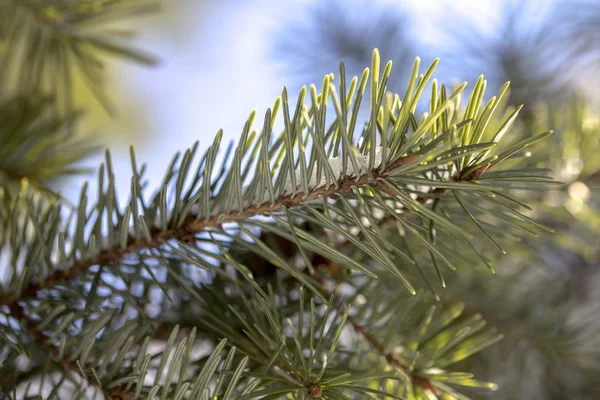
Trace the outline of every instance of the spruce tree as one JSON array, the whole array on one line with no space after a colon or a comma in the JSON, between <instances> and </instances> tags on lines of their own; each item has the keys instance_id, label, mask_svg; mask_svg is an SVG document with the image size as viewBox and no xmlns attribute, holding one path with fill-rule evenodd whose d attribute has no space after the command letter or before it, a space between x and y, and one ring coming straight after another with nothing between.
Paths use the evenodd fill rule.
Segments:
<instances>
[{"instance_id":1,"label":"spruce tree","mask_svg":"<svg viewBox=\"0 0 600 400\"><path fill-rule=\"evenodd\" d=\"M0 81L3 93L0 103L1 179L0 395L10 399L400 399L459 399L504 396L591 399L600 393L593 379L600 373L598 331L593 300L586 310L580 297L593 297L593 279L576 294L566 288L577 280L555 278L536 266L541 246L568 247L592 264L598 255L583 242L597 231L598 215L590 201L596 182L598 125L578 98L571 101L569 110L539 109L524 125L518 118L521 107L507 105L509 84L485 102L487 81L481 76L465 96L466 83L450 88L433 78L437 60L423 69L417 57L404 94L387 91L393 63L381 64L378 49L373 50L371 65L356 77L346 76L344 61L319 84L301 88L297 99L289 99L286 88L260 119L253 110L235 143L223 144L220 131L204 153L197 143L172 159L161 182L148 182L132 147L130 192L117 194L110 151L96 173L97 196L89 198L85 183L74 205L54 191L51 180L81 172L76 163L96 149L80 132L71 87L74 70L87 77L90 90L111 110L102 85L103 70L97 53L109 53L152 64L149 54L127 47L116 31L95 30L103 22L152 10L151 2L127 0L65 1L4 0L0 5ZM550 378L558 389L541 392L536 383L488 382L497 369L507 368L527 378L527 362L503 358L507 348L520 348L544 359L539 377ZM560 163L576 159L583 163L573 173L554 179ZM586 216L573 235L563 228L582 211ZM549 207L543 199L558 195L561 207ZM573 309L585 314L574 320Z\"/></svg>"}]
</instances>

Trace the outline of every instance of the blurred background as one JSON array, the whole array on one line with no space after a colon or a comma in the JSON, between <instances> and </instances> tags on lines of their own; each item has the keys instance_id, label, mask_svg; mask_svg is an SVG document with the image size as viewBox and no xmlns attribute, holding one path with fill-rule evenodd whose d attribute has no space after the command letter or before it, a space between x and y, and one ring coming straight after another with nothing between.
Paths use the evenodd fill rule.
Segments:
<instances>
[{"instance_id":1,"label":"blurred background","mask_svg":"<svg viewBox=\"0 0 600 400\"><path fill-rule=\"evenodd\" d=\"M110 77L107 89L119 115L109 116L86 89L77 90L78 102L87 109L84 130L95 132L98 141L112 150L116 164L118 187L121 193L129 192L129 144L134 144L139 162L148 162L147 176L151 182L158 182L174 153L200 141L200 150L205 150L221 127L226 140L237 139L251 110L256 108L260 117L286 85L293 99L302 85L321 82L324 74L337 72L339 60L344 58L349 76L359 74L369 63L374 46L380 49L383 63L390 58L394 63L389 89L402 95L415 57L420 56L422 71L436 56L441 58L435 77L445 85L468 80L471 88L481 73L487 78L486 101L507 81L512 82L508 106L526 104L512 135L527 136L554 128L555 135L532 152L531 165L552 168L555 177L566 184L555 191L528 194L527 203L533 203L535 219L555 228L558 233L515 245L498 266L499 278L463 271L448 285L474 312L480 313L506 336L503 342L475 359L478 378L500 383L500 393L490 394L491 398L520 399L597 399L600 394L600 283L600 196L600 0L511 1L505 0L377 0L290 0L240 1L164 0L162 11L127 27L139 32L136 46L153 52L162 60L156 68L145 68L111 59L107 67ZM60 181L61 192L75 201L83 179L94 181L94 175ZM101 151L84 163L95 168L102 158Z\"/></svg>"}]
</instances>

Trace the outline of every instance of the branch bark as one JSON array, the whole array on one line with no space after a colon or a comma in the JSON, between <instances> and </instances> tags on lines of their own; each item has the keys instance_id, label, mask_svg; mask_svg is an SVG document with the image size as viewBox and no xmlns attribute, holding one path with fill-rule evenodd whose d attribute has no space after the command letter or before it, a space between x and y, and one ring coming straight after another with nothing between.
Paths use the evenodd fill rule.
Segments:
<instances>
[{"instance_id":1,"label":"branch bark","mask_svg":"<svg viewBox=\"0 0 600 400\"><path fill-rule=\"evenodd\" d=\"M419 156L409 155L401 158L390 164L384 171L373 170L370 174L364 174L357 177L343 177L338 183L337 189L334 185L315 188L306 196L302 193L293 194L282 196L272 204L252 205L247 207L241 211L232 211L225 218L216 216L204 220L199 215L191 215L186 218L181 226L163 230L157 227L150 228L151 238L150 240L130 236L124 249L117 246L103 250L97 256L87 259L79 260L62 268L58 268L41 281L31 283L20 292L9 292L0 294L0 306L11 306L18 301L34 298L38 292L74 278L96 265L108 265L117 263L126 256L145 249L155 248L170 240L193 241L197 234L208 229L220 227L224 224L243 220L255 216L266 215L313 200L324 197L329 197L339 194L350 194L355 187L373 186L383 191L387 190L385 184L377 179L387 177L391 171L414 160Z\"/></svg>"},{"instance_id":2,"label":"branch bark","mask_svg":"<svg viewBox=\"0 0 600 400\"><path fill-rule=\"evenodd\" d=\"M389 365L395 367L399 368L410 377L413 382L424 389L432 391L435 394L440 394L439 390L434 386L429 379L414 374L410 366L403 357L395 353L387 351L385 346L373 335L365 330L363 326L357 323L350 315L347 320L353 328L356 333L364 338L367 343L378 353L384 357Z\"/></svg>"}]
</instances>

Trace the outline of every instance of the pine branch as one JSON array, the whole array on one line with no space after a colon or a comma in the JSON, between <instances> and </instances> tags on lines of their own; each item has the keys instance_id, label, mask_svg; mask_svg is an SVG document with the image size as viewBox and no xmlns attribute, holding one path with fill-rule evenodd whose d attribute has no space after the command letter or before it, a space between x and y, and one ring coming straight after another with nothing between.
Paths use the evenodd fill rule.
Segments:
<instances>
[{"instance_id":1,"label":"pine branch","mask_svg":"<svg viewBox=\"0 0 600 400\"><path fill-rule=\"evenodd\" d=\"M219 228L227 223L240 221L255 216L265 215L321 198L325 198L341 194L351 194L354 188L373 186L385 191L386 184L378 180L386 177L395 169L414 160L417 156L411 155L399 159L387 167L384 171L372 170L370 174L366 174L356 177L345 177L340 180L338 189L334 185L315 188L306 196L302 193L291 194L280 197L272 204L265 204L258 206L248 206L241 211L234 211L225 216L216 216L207 220L195 215L189 215L181 227L164 231L157 227L151 228L152 236L150 240L142 240L131 237L127 240L128 245L124 248L117 246L104 250L94 258L81 260L73 264L58 269L38 283L33 283L19 293L5 293L0 298L0 306L10 306L18 301L35 297L38 292L74 278L83 272L96 265L108 265L117 263L126 256L144 249L156 248L167 241L178 240L185 242L193 241L195 236L199 233L212 228Z\"/></svg>"},{"instance_id":2,"label":"pine branch","mask_svg":"<svg viewBox=\"0 0 600 400\"><path fill-rule=\"evenodd\" d=\"M365 327L355 320L352 316L348 315L347 322L352 326L355 333L367 343L375 351L382 356L390 367L399 369L410 378L413 383L425 390L429 390L435 394L439 395L440 391L427 376L421 376L400 354L389 351L383 343L374 335L369 332ZM328 265L324 266L325 270L323 276L315 275L311 273L308 268L304 268L301 273L313 279L319 284L319 289L325 299L334 297L333 293L327 290L327 284L329 278L337 280L340 267L330 262ZM178 319L176 324L165 322L157 326L152 337L157 340L167 340L175 326L179 326L183 320ZM319 384L309 380L304 380L286 365L283 361L279 361L276 365L288 374L292 378L296 379L309 390L320 388ZM462 315L466 317L477 314L466 306ZM262 350L266 359L271 360L274 355ZM183 326L194 326L194 320L187 320ZM295 281L293 276L287 276L285 281L291 283ZM316 298L316 300L322 304L327 305L322 299ZM347 245L350 242L346 242L343 246ZM207 300L206 305L211 304ZM247 337L251 340L251 335Z\"/></svg>"},{"instance_id":3,"label":"pine branch","mask_svg":"<svg viewBox=\"0 0 600 400\"><path fill-rule=\"evenodd\" d=\"M159 4L150 0L100 0L91 2L86 0L69 1L53 0L40 1L22 0L8 0L0 3L0 13L9 16L6 21L7 29L7 46L0 54L0 79L4 79L8 88L18 93L50 93L54 99L58 110L69 112L73 109L73 78L76 73L80 73L88 87L108 112L114 113L114 107L106 96L102 83L106 75L104 65L98 54L109 54L129 59L141 64L153 65L158 62L153 56L129 47L123 39L130 34L122 30L101 30L97 27L105 22L131 16L155 11Z\"/></svg>"},{"instance_id":4,"label":"pine branch","mask_svg":"<svg viewBox=\"0 0 600 400\"><path fill-rule=\"evenodd\" d=\"M198 144L185 152L178 174L173 173L176 157L167 172L162 188L147 207L141 193L143 168L138 168L132 148L132 190L129 205L123 214L118 209L110 158L107 152L108 190L104 193L104 167L99 170L99 196L95 214L87 214L86 184L82 189L72 247L68 256L64 239L54 227L50 232L40 225L36 227L37 240L46 252L33 255L41 269L51 271L36 280L27 280L23 287L0 295L0 305L9 305L20 299L32 298L40 291L73 278L95 265L107 265L119 262L127 255L146 249L156 248L171 240L192 241L197 234L211 229L222 232L224 224L231 222L259 225L261 221L250 219L255 216L270 215L320 198L341 198L341 207L336 210L349 223L366 232L369 228L360 223L360 210L351 210L345 200L361 195L353 189L370 187L376 189L366 206L396 217L395 212L377 192L385 193L389 199L415 210L421 217L434 220L457 233L452 223L434 212L414 207L414 201L404 193L407 185L422 185L434 188L431 192L415 191L423 197L417 200L422 204L426 197L442 195L449 189L491 192L493 187L460 182L477 179L487 169L547 135L542 134L516 144L495 156L493 149L512 124L519 110L513 111L490 142L486 142L485 127L506 88L477 117L475 105L483 94L485 82L479 79L465 114L459 115L460 96L464 83L447 100L445 88L441 87L439 102L431 104L431 114L419 125L412 114L418 98L437 63L435 62L419 82L415 94L408 94L409 101L402 102L387 97L386 109L389 115L380 123L376 110L384 108L372 98L372 118L355 147L353 131L361 93L366 87L368 69L363 74L349 124L341 105L349 112L354 92L349 93L347 102L339 104L331 75L325 78L321 95L311 86L312 107L307 112L303 105L306 89L301 91L294 116L291 122L285 87L273 110L283 103L286 129L273 146L270 139L276 112L267 111L261 137L252 145L257 136L250 128L254 117L254 112L246 124L229 171L224 166L214 183L212 173L221 138L220 133L205 155L185 196L182 189ZM371 238L362 248L398 275L410 291L414 290L393 264L391 255L382 254ZM382 99L391 67L389 62L379 83L379 58L376 50L373 57L374 76L370 89ZM328 129L324 126L328 94L333 98L338 120ZM299 245L318 246L326 257L340 257L336 249L324 248L304 235ZM167 184L174 185L175 200L171 210L167 205ZM106 216L108 224L108 243L102 249L102 219ZM413 227L407 226L412 234L447 262ZM95 217L93 237L84 237L85 227ZM242 187L253 167L257 172L248 187ZM301 209L293 212L297 218L314 218ZM51 259L52 249L60 251L58 266ZM455 174L454 182L442 177L449 173ZM417 79L419 60L413 71L413 80ZM332 219L317 222L320 226L330 225ZM311 152L307 163L305 157L307 147ZM346 90L342 81L341 92L344 99ZM341 77L345 77L343 63L340 67ZM350 263L357 269L368 272L355 263ZM21 274L13 265L15 278ZM290 233L289 224L283 221L285 229ZM112 221L116 211L117 225ZM298 155L292 148L299 146ZM132 216L134 232L130 229ZM381 146L377 147L379 133Z\"/></svg>"},{"instance_id":5,"label":"pine branch","mask_svg":"<svg viewBox=\"0 0 600 400\"><path fill-rule=\"evenodd\" d=\"M327 295L322 282L314 276L306 251L373 278L381 269L400 279L413 295L415 290L402 274L406 260L419 266L407 241L401 248L391 243L378 225L392 216L396 226L449 266L455 268L426 235L425 224L436 225L441 237L466 238L469 233L456 225L444 206L437 210L435 204L449 191L464 193L464 200L482 199L492 208L496 180L528 178L528 171L496 170L481 180L485 171L547 135L536 136L497 151L497 142L506 134L520 109L511 112L496 132L484 131L503 93L479 110L486 81L479 80L464 114L459 105L463 84L447 99L443 85L431 105L430 113L420 121L412 113L436 63L418 80L418 60L413 73L411 88L403 101L385 92L392 64L388 64L379 82L379 57L374 51L371 90L371 118L357 141L354 132L360 99L367 83L368 71L363 72L355 99L357 77L352 81L350 93L346 93L343 63L340 68L340 98L333 85L334 76L326 76L321 94L311 85L312 107L304 106L305 89L301 90L293 119L290 114L285 88L272 110L267 110L261 135L251 130L254 114L247 121L232 160L230 146L220 166L215 164L221 140L220 132L200 161L194 176L189 172L198 144L186 151L177 168L178 154L168 168L162 185L149 202L144 195L143 164L140 168L131 149L132 168L131 195L125 210L119 209L110 154L99 170L97 203L88 203L87 183L82 189L78 207L64 220L59 206L36 203L26 195L6 215L19 215L24 207L28 212L21 218L7 218L1 242L11 260L5 292L0 295L0 306L16 307L19 301L35 299L42 290L51 298L62 292L71 299L85 296L85 310L116 307L103 292L107 287L119 306L131 306L144 313L132 285L157 285L170 298L168 285L158 281L150 268L164 271L179 282L174 284L198 301L211 320L222 316L211 313L214 293L198 294L194 283L185 282L185 268L194 266L226 275L234 268L239 274L234 283L267 297L247 267L233 258L230 250L237 248L249 250L302 283L318 299ZM418 387L435 392L438 380L426 370L429 361L438 359L434 353L425 354L414 367L392 352L356 319L352 324L357 334L398 371L403 370ZM259 228L296 244L307 265L303 273L252 232ZM125 346L106 341L94 350L101 355L107 350L119 360L138 339L124 329L121 338L129 343ZM231 338L237 348L248 346L248 339L240 332L215 322L217 336ZM273 143L272 131L279 106L283 108L285 129ZM139 359L129 376L119 378L111 384L131 387L144 359ZM329 95L333 101L338 119L328 129L325 124ZM105 383L112 380L119 369L117 362L106 371L97 370ZM331 237L317 237L298 222L314 224ZM126 285L126 290L103 280L101 274L112 274ZM475 216L465 209L470 218L462 218L482 229ZM350 241L355 252L349 257L342 241ZM114 266L94 271L95 279L89 283L91 268L97 266ZM403 214L407 210L421 218L413 222ZM280 339L285 335L279 326L270 326ZM310 369L301 374L306 382L312 383ZM70 323L69 316L57 328L60 333ZM456 356L439 359L442 366L452 362ZM147 387L138 379L136 394ZM218 299L228 309L230 298ZM428 199L437 199L433 207L428 208ZM286 362L296 363L288 351ZM158 390L159 374L151 391ZM27 238L24 244L9 238ZM88 340L95 340L94 333L87 332ZM137 266L127 259L136 255ZM56 314L48 314L48 321L58 318ZM262 344L272 351L272 341ZM169 391L169 384L162 386L165 394ZM412 358L411 349L402 357ZM515 218L531 219L517 213ZM109 182L105 191L105 171ZM144 267L151 277L143 277ZM532 179L548 180L531 174ZM332 343L332 353L339 334ZM106 310L107 321L113 318ZM495 219L494 213L484 214Z\"/></svg>"},{"instance_id":6,"label":"pine branch","mask_svg":"<svg viewBox=\"0 0 600 400\"><path fill-rule=\"evenodd\" d=\"M189 215L182 226L175 229L163 230L157 227L150 228L151 234L151 240L141 240L132 236L127 239L127 245L124 249L116 245L101 252L94 258L81 260L58 269L38 283L33 283L19 293L6 293L0 296L0 306L10 306L20 300L24 300L35 297L38 292L74 278L95 265L107 265L116 264L128 255L146 249L156 248L167 241L178 240L185 242L193 241L197 234L212 228L220 228L225 224L271 213L302 204L321 198L326 198L343 194L350 195L355 188L371 186L391 195L395 195L381 179L386 177L397 168L415 160L419 156L409 155L400 158L387 166L385 170L373 169L370 174L366 174L356 177L345 177L340 180L338 189L333 185L315 188L306 196L302 193L291 194L280 197L272 204L265 204L258 206L248 206L241 211L233 211L224 217L221 215L205 220L196 215ZM464 178L456 177L455 181L468 181L478 179L488 167L487 163ZM444 188L438 188L431 191L431 195L438 196L445 194L448 189ZM432 197L419 196L416 201L424 203Z\"/></svg>"},{"instance_id":7,"label":"pine branch","mask_svg":"<svg viewBox=\"0 0 600 400\"><path fill-rule=\"evenodd\" d=\"M411 380L424 389L432 391L435 394L439 394L438 389L433 386L429 379L418 376L413 373L409 365L404 358L397 354L392 352L388 352L383 344L376 339L372 334L366 332L365 328L356 322L353 318L349 316L348 321L356 333L362 336L378 353L384 357L389 365L397 367L404 371L409 376Z\"/></svg>"},{"instance_id":8,"label":"pine branch","mask_svg":"<svg viewBox=\"0 0 600 400\"><path fill-rule=\"evenodd\" d=\"M134 398L115 389L109 389L102 387L100 383L93 377L83 373L81 369L76 363L68 361L61 357L60 351L38 328L35 322L28 317L24 309L16 302L9 305L11 316L22 323L31 336L35 343L44 348L53 357L54 361L60 365L64 371L68 371L74 374L80 379L87 383L89 386L94 387L102 392L107 398L117 400L129 400Z\"/></svg>"},{"instance_id":9,"label":"pine branch","mask_svg":"<svg viewBox=\"0 0 600 400\"><path fill-rule=\"evenodd\" d=\"M83 135L78 131L81 112L75 110L63 116L57 111L53 99L35 94L0 97L0 117L3 123L0 127L0 185L4 188L18 193L21 182L25 180L39 191L48 192L56 197L60 196L51 190L49 184L53 179L90 171L75 165L98 149L98 143L87 135Z\"/></svg>"}]
</instances>

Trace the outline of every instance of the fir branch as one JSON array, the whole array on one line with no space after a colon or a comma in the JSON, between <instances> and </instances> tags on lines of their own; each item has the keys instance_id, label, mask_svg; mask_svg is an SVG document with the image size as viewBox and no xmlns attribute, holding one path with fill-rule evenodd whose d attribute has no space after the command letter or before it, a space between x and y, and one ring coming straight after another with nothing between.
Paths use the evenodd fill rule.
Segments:
<instances>
[{"instance_id":1,"label":"fir branch","mask_svg":"<svg viewBox=\"0 0 600 400\"><path fill-rule=\"evenodd\" d=\"M360 97L366 86L367 71L363 74L349 124L347 118L354 94L346 95L344 83L340 84L340 98L348 100L340 105L331 76L326 76L321 94L311 85L312 108L304 106L305 88L301 91L295 114L291 121L285 88L273 111L267 111L261 136L251 131L254 113L246 123L232 161L227 154L220 167L215 165L221 138L221 133L202 158L190 186L185 186L198 144L187 150L176 173L174 169L178 156L171 163L160 189L148 203L142 192L144 166L138 167L133 150L131 154L133 174L129 204L122 213L116 197L112 164L109 155L99 171L98 203L88 205L86 185L82 188L79 205L66 222L61 221L59 209L34 206L28 198L23 199L30 211L23 220L7 220L5 238L24 236L28 229L34 234L22 265L16 257L21 246L3 238L3 244L13 258L9 284L5 293L0 295L0 306L16 307L19 301L34 299L41 291L72 290L68 282L85 285L91 268L97 266L116 266L107 272L123 279L129 290L133 288L130 276L136 281L145 257L152 258L204 306L213 305L185 282L180 262L227 275L227 270L211 262L224 263L236 269L251 287L264 294L247 267L233 259L228 249L239 247L255 252L264 260L287 272L318 297L325 297L323 281L298 270L254 234L252 229L261 228L294 242L307 260L305 251L319 255L345 268L357 270L373 278L382 267L401 280L413 295L415 290L403 276L401 259L418 265L408 244L399 249L392 244L378 227L380 213L384 222L392 215L398 228L406 231L452 268L452 264L423 234L423 227L400 214L404 211L414 212L425 223L435 223L441 233L454 238L464 234L443 211L426 207L430 198L438 199L450 190L469 193L478 198L492 197L494 178L478 182L490 167L508 158L544 135L525 140L497 153L495 147L515 119L518 109L511 113L494 136L484 131L497 100L491 100L481 114L478 107L485 85L483 80L478 81L466 112L460 111L460 87L446 100L445 87L441 87L439 102L432 102L430 114L419 123L413 112L435 63L414 88L418 74L417 61L410 87L404 100L383 94L392 64L387 65L379 85L379 57L374 51L372 91L371 118L355 144L354 130ZM389 352L380 341L357 322L352 322L355 331L396 370L402 370L417 387L436 393L437 380L429 377L424 364L414 368L398 355ZM99 269L91 286L77 292L88 298L85 308L102 303L103 296L97 297ZM321 240L302 227L294 227L297 221L308 221L336 236L335 240ZM271 137L275 115L282 103L286 129L272 145ZM339 117L329 128L325 127L327 102L330 94ZM126 291L102 282L116 294L126 296L122 303L137 307L139 302ZM232 335L246 345L241 333L219 325L216 329L220 337ZM344 254L340 239L350 240L357 250L356 258ZM127 256L139 256L140 269L127 272ZM102 381L111 380L117 367L111 367ZM241 236L233 235L228 224L235 224ZM118 384L133 379L133 375L112 382ZM204 244L216 245L214 251L203 249ZM358 240L350 230L358 230L363 237ZM105 165L108 178L108 189L104 189ZM500 178L516 176L509 169ZM119 350L120 358L125 356L127 346ZM264 222L263 216L271 217L271 224ZM156 284L167 293L149 270ZM469 214L471 221L477 223L476 216ZM106 224L108 236L101 235ZM151 393L159 390L156 381ZM136 339L128 336L129 346ZM168 349L175 338L170 335ZM80 283L74 278L86 276ZM68 230L59 235L58 228ZM519 171L520 178L528 172ZM222 317L209 314L210 319ZM447 365L452 359L441 360Z\"/></svg>"},{"instance_id":2,"label":"fir branch","mask_svg":"<svg viewBox=\"0 0 600 400\"><path fill-rule=\"evenodd\" d=\"M403 194L407 185L428 186L432 191L418 191L417 203L442 195L449 189L491 191L492 186L464 183L479 178L486 169L548 134L543 134L516 144L497 156L492 149L507 131L519 109L513 112L490 142L485 142L484 127L492 113L480 113L474 126L475 100L471 99L466 113L459 117L460 93L466 84L461 85L447 100L443 85L440 100L419 126L412 114L419 96L437 61L415 88L410 88L406 102L387 103L386 108L390 115L385 127L380 125L377 112L372 111L371 119L358 142L360 150L353 144L353 129L361 93L357 93L349 130L333 85L333 76L325 77L321 95L311 86L312 108L303 111L304 88L300 94L294 117L290 123L286 89L275 104L274 111L283 103L286 128L274 145L269 144L275 114L267 111L260 140L256 141L251 157L247 159L255 133L249 136L254 112L246 124L229 172L224 167L213 184L212 173L221 137L220 132L200 163L192 184L184 198L182 190L197 144L185 152L178 174L172 172L177 156L169 168L161 191L156 194L149 208L141 196L143 167L138 169L132 148L133 179L130 203L123 214L118 210L111 161L107 152L108 191L103 194L103 165L99 172L100 191L93 237L84 238L84 228L88 224L86 186L82 187L73 247L67 257L63 238L58 238L62 261L56 266L50 259L50 250L56 246L56 232L47 232L35 220L37 239L46 250L43 260L36 254L42 267L52 271L16 290L0 294L0 305L9 305L21 299L33 298L40 291L74 278L96 265L110 265L120 262L126 255L153 248L172 240L191 243L199 233L212 229L223 232L223 226L229 222L261 225L251 217L275 214L293 206L303 205L320 198L352 198L360 195L356 188L376 188L369 204L404 223L376 192L385 193L389 198L413 209L423 218L433 218L454 229L450 222L423 208L414 207L414 200ZM388 255L381 253L370 237L363 249L396 273L412 293L414 288L402 276ZM374 76L370 91L379 93L382 100L391 67L389 62L379 83L379 55L375 49L373 57ZM366 232L358 214L345 203L336 212L351 224ZM328 131L325 127L327 97L330 92L339 118ZM317 246L324 255L347 259L336 250L315 242L305 235L299 245ZM417 231L409 225L405 227L453 269L454 267ZM108 218L108 243L104 249L99 246L103 214ZM175 186L175 203L170 211L167 206L167 187L169 183ZM246 190L242 187L252 166L258 170ZM480 80L475 87L475 98L483 93L486 81ZM312 146L309 163L303 158L307 142ZM361 92L366 86L368 70L364 71L360 84ZM295 141L300 145L298 161L292 149ZM371 110L384 109L373 98ZM413 80L417 78L419 61L415 61ZM297 213L300 218L312 218L302 210ZM331 226L332 220L321 220L318 224ZM368 272L354 261L353 268ZM381 133L381 146L377 147L377 133ZM449 173L456 177L450 180L442 177ZM495 105L503 93L488 104ZM242 175L242 158L247 160ZM112 224L116 210L117 226ZM344 77L343 62L339 70ZM194 191L200 181L201 188ZM133 215L133 228L129 223ZM299 162L299 170L293 169Z\"/></svg>"},{"instance_id":3,"label":"fir branch","mask_svg":"<svg viewBox=\"0 0 600 400\"><path fill-rule=\"evenodd\" d=\"M95 258L80 260L70 265L59 268L39 282L30 284L19 293L5 293L0 296L0 306L10 306L18 301L33 298L42 290L47 289L76 277L93 266L117 264L126 256L142 250L156 248L166 242L173 240L178 240L185 242L193 241L197 234L212 228L221 228L224 224L247 219L254 216L263 216L271 213L303 204L321 198L326 198L344 194L351 195L354 189L367 186L375 187L386 193L391 193L388 185L381 180L399 167L414 161L419 156L409 155L400 158L388 165L385 170L380 171L376 168L369 173L355 177L345 177L340 180L338 189L333 185L319 187L314 189L306 196L302 193L290 194L282 196L273 203L247 207L241 211L234 211L225 216L219 215L207 220L195 215L189 215L182 226L175 229L163 230L158 227L150 228L151 236L149 240L136 238L131 235L127 240L127 245L124 249L117 245L109 249L101 251ZM487 163L464 178L457 177L455 181L468 181L478 179L488 167ZM429 193L434 196L441 196L447 192L448 188L436 188ZM415 200L420 203L426 203L432 196L420 196Z\"/></svg>"},{"instance_id":4,"label":"fir branch","mask_svg":"<svg viewBox=\"0 0 600 400\"><path fill-rule=\"evenodd\" d=\"M106 74L102 60L98 57L98 53L110 54L129 59L141 64L152 65L157 63L155 57L130 47L125 43L124 38L130 34L126 31L120 30L97 29L103 22L156 11L159 3L149 0L103 0L95 1L79 0L73 1L49 0L43 1L21 0L8 0L0 3L0 13L11 17L6 19L7 45L0 54L0 79L4 80L7 88L18 93L50 93L55 99L59 110L70 112L73 108L73 95L74 75L80 72L88 87L108 112L115 113L114 107L107 97L102 86Z\"/></svg>"},{"instance_id":5,"label":"fir branch","mask_svg":"<svg viewBox=\"0 0 600 400\"><path fill-rule=\"evenodd\" d=\"M50 182L56 179L76 174L88 172L88 169L79 167L76 164L98 149L98 143L87 135L76 134L81 115L81 111L73 111L63 116L57 111L52 98L31 94L31 95L0 96L0 117L3 122L0 128L0 186L6 189L16 189L25 180L37 189L58 196L49 186Z\"/></svg>"},{"instance_id":6,"label":"fir branch","mask_svg":"<svg viewBox=\"0 0 600 400\"><path fill-rule=\"evenodd\" d=\"M195 236L199 233L212 228L219 228L227 223L240 221L255 216L267 215L271 213L322 198L343 194L351 194L355 187L373 186L381 189L386 184L378 180L386 177L395 169L414 160L415 155L410 155L401 158L388 166L384 171L372 170L370 174L366 174L356 177L345 177L340 180L338 189L333 185L315 188L306 196L302 193L283 195L272 204L265 204L258 206L248 206L241 211L232 211L226 216L216 216L209 219L201 219L196 215L189 215L181 227L164 231L157 227L151 228L151 237L149 241L131 236L127 239L127 245L124 249L116 245L109 249L103 250L94 258L81 260L57 270L39 282L30 284L19 293L5 293L0 296L0 306L11 306L18 301L35 297L38 292L74 278L83 272L94 266L116 264L128 254L132 254L144 249L156 248L167 241L178 240L185 242L193 241Z\"/></svg>"},{"instance_id":7,"label":"fir branch","mask_svg":"<svg viewBox=\"0 0 600 400\"><path fill-rule=\"evenodd\" d=\"M374 336L366 331L364 327L359 324L349 315L348 321L356 333L363 337L380 355L384 357L389 365L400 368L404 373L408 375L412 381L424 389L432 391L435 394L439 394L439 390L431 383L429 379L419 376L414 374L409 365L403 357L395 353L387 351L385 346Z\"/></svg>"},{"instance_id":8,"label":"fir branch","mask_svg":"<svg viewBox=\"0 0 600 400\"><path fill-rule=\"evenodd\" d=\"M16 302L9 305L9 309L12 317L21 322L23 327L27 330L35 343L44 348L52 357L57 364L61 366L64 371L72 373L91 387L93 387L102 392L107 398L117 400L131 400L134 398L115 389L108 389L103 387L95 378L84 373L76 363L68 361L61 357L60 351L49 339L44 333L39 330L35 322L27 316L26 312L21 305ZM24 379L29 375L23 374ZM15 386L20 382L16 381Z\"/></svg>"}]
</instances>

